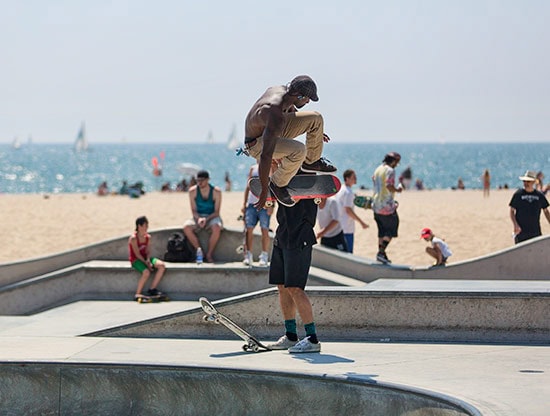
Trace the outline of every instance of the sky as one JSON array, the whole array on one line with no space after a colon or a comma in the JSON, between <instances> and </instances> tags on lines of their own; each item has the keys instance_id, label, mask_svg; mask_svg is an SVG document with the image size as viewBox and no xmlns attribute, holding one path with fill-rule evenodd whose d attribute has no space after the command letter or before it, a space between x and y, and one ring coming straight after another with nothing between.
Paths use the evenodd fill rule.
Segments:
<instances>
[{"instance_id":1,"label":"sky","mask_svg":"<svg viewBox=\"0 0 550 416\"><path fill-rule=\"evenodd\" d=\"M370 0L310 1L214 0L206 1L174 0L0 0L0 143L9 143L16 137L38 143L73 143L81 122L85 121L89 142L189 143L206 141L210 131L216 142L225 142L235 124L239 136L244 136L244 119L253 102L270 86L287 84L295 75L308 74L316 81L320 100L303 108L322 112L326 131L334 142L550 142L550 2L545 0Z\"/></svg>"}]
</instances>

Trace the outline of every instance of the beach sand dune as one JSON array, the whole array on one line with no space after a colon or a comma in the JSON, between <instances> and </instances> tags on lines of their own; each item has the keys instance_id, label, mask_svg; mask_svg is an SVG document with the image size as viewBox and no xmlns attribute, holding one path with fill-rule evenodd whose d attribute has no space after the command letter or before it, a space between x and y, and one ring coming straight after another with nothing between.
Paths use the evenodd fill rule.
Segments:
<instances>
[{"instance_id":1,"label":"beach sand dune","mask_svg":"<svg viewBox=\"0 0 550 416\"><path fill-rule=\"evenodd\" d=\"M129 235L134 229L134 220L141 215L147 215L151 230L168 227L179 227L191 216L188 193L169 193L151 192L137 199L114 195L100 197L94 194L55 194L47 196L35 194L0 194L0 208L3 215L4 226L3 249L0 253L0 262L8 262L48 255L108 239ZM433 191L409 191L398 195L400 222L399 237L393 240L388 249L388 256L394 263L421 266L431 264L431 260L424 252L427 243L420 239L420 230L424 227L431 227L435 234L445 239L454 253L449 263L478 257L512 246L512 225L510 220L508 204L514 190L493 190L489 198L484 198L481 191L473 190L459 191L437 190ZM356 208L356 212L371 226L366 229L356 228L354 254L374 260L377 249L377 231L372 211ZM243 202L243 192L224 192L222 202L222 218L226 226L242 227L242 222L238 220ZM541 221L544 234L550 234L550 227L543 215ZM272 218L272 230L276 228L276 219Z\"/></svg>"}]
</instances>

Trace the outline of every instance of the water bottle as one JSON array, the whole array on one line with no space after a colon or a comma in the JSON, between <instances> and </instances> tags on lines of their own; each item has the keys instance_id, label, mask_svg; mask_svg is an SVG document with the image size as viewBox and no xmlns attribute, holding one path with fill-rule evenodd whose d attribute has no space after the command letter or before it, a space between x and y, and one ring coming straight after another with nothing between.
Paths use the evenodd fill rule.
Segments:
<instances>
[{"instance_id":1,"label":"water bottle","mask_svg":"<svg viewBox=\"0 0 550 416\"><path fill-rule=\"evenodd\" d=\"M200 247L197 249L196 256L196 261L197 265L199 265L203 263L203 255L202 250Z\"/></svg>"}]
</instances>

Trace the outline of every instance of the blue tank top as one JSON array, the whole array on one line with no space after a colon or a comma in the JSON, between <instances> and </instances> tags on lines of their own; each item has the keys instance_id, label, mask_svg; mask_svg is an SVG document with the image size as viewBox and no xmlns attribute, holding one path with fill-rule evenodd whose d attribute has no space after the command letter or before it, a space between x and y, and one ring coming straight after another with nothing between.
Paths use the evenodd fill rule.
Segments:
<instances>
[{"instance_id":1,"label":"blue tank top","mask_svg":"<svg viewBox=\"0 0 550 416\"><path fill-rule=\"evenodd\" d=\"M210 189L209 194L207 199L203 199L202 195L199 188L197 186L197 190L196 201L197 211L199 215L209 215L214 212L215 206L213 198L213 194L214 186L209 184Z\"/></svg>"}]
</instances>

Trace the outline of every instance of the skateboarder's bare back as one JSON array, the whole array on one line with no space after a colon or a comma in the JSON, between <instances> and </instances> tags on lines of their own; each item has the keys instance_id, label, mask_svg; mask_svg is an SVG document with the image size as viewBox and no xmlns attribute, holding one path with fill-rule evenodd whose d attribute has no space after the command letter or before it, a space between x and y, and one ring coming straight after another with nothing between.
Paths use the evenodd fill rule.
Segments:
<instances>
[{"instance_id":1,"label":"skateboarder's bare back","mask_svg":"<svg viewBox=\"0 0 550 416\"><path fill-rule=\"evenodd\" d=\"M256 205L259 210L264 206L267 196L268 186L271 191L283 205L290 206L296 204L285 187L298 170L315 173L320 172L328 173L335 172L336 168L332 164L322 157L323 144L331 139L323 132L323 119L321 114L315 111L297 111L311 101L318 101L316 84L309 76L303 75L295 78L287 85L270 87L253 105L246 118L245 127L245 147L249 155L259 160L259 175L262 186L262 192ZM273 158L279 161L279 166L270 179L269 174ZM293 139L306 133L306 145Z\"/></svg>"}]
</instances>

